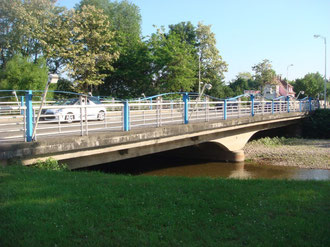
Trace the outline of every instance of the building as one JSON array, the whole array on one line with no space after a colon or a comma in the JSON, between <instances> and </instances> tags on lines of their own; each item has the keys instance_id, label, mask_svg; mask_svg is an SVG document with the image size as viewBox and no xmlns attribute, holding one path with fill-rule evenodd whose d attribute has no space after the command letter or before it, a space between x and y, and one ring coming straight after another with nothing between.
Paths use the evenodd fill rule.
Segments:
<instances>
[{"instance_id":1,"label":"building","mask_svg":"<svg viewBox=\"0 0 330 247\"><path fill-rule=\"evenodd\" d=\"M295 93L296 94L293 90L293 86L285 81L287 80L282 80L281 77L277 77L274 84L266 84L264 87L263 91L263 95L265 98L272 99L282 96L288 96L295 97Z\"/></svg>"}]
</instances>

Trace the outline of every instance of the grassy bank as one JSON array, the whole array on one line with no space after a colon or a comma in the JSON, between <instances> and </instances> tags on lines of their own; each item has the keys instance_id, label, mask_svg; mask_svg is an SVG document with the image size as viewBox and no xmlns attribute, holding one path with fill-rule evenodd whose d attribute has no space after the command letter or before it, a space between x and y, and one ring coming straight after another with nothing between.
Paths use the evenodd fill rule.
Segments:
<instances>
[{"instance_id":1,"label":"grassy bank","mask_svg":"<svg viewBox=\"0 0 330 247\"><path fill-rule=\"evenodd\" d=\"M295 166L303 168L330 169L330 140L289 138L277 138L279 137L272 138L266 137L248 143L244 148L246 159L255 163L276 165L281 166Z\"/></svg>"},{"instance_id":2,"label":"grassy bank","mask_svg":"<svg viewBox=\"0 0 330 247\"><path fill-rule=\"evenodd\" d=\"M138 177L102 174L95 172L80 172L48 171L35 168L15 167L0 167L0 246L163 246L235 246L239 245L258 246L330 246L330 181L235 180L197 178L197 179L166 177Z\"/></svg>"}]
</instances>

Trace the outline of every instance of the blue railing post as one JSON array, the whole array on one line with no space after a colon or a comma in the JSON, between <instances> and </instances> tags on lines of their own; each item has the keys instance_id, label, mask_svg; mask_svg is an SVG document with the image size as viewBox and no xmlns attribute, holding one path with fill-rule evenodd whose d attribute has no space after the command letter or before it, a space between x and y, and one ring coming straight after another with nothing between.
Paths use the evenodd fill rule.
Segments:
<instances>
[{"instance_id":1,"label":"blue railing post","mask_svg":"<svg viewBox=\"0 0 330 247\"><path fill-rule=\"evenodd\" d=\"M228 119L227 118L227 101L225 98L224 103L224 109L223 107L224 111L224 120Z\"/></svg>"},{"instance_id":2,"label":"blue railing post","mask_svg":"<svg viewBox=\"0 0 330 247\"><path fill-rule=\"evenodd\" d=\"M188 114L188 101L189 97L187 93L183 94L184 110L184 124L188 124L189 123Z\"/></svg>"},{"instance_id":3,"label":"blue railing post","mask_svg":"<svg viewBox=\"0 0 330 247\"><path fill-rule=\"evenodd\" d=\"M32 90L28 90L25 96L26 100L25 105L26 103L26 140L27 142L31 142L32 141L33 127L33 115L32 98Z\"/></svg>"},{"instance_id":4,"label":"blue railing post","mask_svg":"<svg viewBox=\"0 0 330 247\"><path fill-rule=\"evenodd\" d=\"M312 99L313 98L309 97L309 111L312 111Z\"/></svg>"},{"instance_id":5,"label":"blue railing post","mask_svg":"<svg viewBox=\"0 0 330 247\"><path fill-rule=\"evenodd\" d=\"M128 131L130 130L129 117L129 104L127 100L124 103L124 131Z\"/></svg>"},{"instance_id":6,"label":"blue railing post","mask_svg":"<svg viewBox=\"0 0 330 247\"><path fill-rule=\"evenodd\" d=\"M271 111L273 115L274 113L274 100L272 100Z\"/></svg>"},{"instance_id":7,"label":"blue railing post","mask_svg":"<svg viewBox=\"0 0 330 247\"><path fill-rule=\"evenodd\" d=\"M317 102L318 106L318 109L320 109L320 100L318 98Z\"/></svg>"},{"instance_id":8,"label":"blue railing post","mask_svg":"<svg viewBox=\"0 0 330 247\"><path fill-rule=\"evenodd\" d=\"M290 110L290 98L288 95L286 99L287 101L287 111L289 114Z\"/></svg>"},{"instance_id":9,"label":"blue railing post","mask_svg":"<svg viewBox=\"0 0 330 247\"><path fill-rule=\"evenodd\" d=\"M250 99L251 97L251 116L253 117L255 115L254 112L254 100L255 96L251 94Z\"/></svg>"},{"instance_id":10,"label":"blue railing post","mask_svg":"<svg viewBox=\"0 0 330 247\"><path fill-rule=\"evenodd\" d=\"M24 107L24 96L21 96L20 100L21 98L21 107ZM21 115L24 115L24 110L21 110Z\"/></svg>"},{"instance_id":11,"label":"blue railing post","mask_svg":"<svg viewBox=\"0 0 330 247\"><path fill-rule=\"evenodd\" d=\"M152 97L150 100L150 110L154 109L153 108L152 103Z\"/></svg>"},{"instance_id":12,"label":"blue railing post","mask_svg":"<svg viewBox=\"0 0 330 247\"><path fill-rule=\"evenodd\" d=\"M299 104L299 111L302 112L302 101L300 99Z\"/></svg>"}]
</instances>

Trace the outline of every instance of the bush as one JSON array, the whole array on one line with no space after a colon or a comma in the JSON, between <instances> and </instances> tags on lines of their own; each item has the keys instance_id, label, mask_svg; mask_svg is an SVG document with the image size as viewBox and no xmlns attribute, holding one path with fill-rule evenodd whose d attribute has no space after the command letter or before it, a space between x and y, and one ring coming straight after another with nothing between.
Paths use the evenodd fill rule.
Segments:
<instances>
[{"instance_id":1,"label":"bush","mask_svg":"<svg viewBox=\"0 0 330 247\"><path fill-rule=\"evenodd\" d=\"M45 161L37 160L37 162L34 166L34 167L43 169L48 170L58 171L69 170L67 164L59 164L58 161L52 158L49 158Z\"/></svg>"},{"instance_id":2,"label":"bush","mask_svg":"<svg viewBox=\"0 0 330 247\"><path fill-rule=\"evenodd\" d=\"M329 139L330 137L330 109L318 109L308 118L303 122L303 137L308 138L314 138Z\"/></svg>"},{"instance_id":3,"label":"bush","mask_svg":"<svg viewBox=\"0 0 330 247\"><path fill-rule=\"evenodd\" d=\"M253 143L260 144L267 146L272 146L289 145L295 144L300 140L296 138L289 138L281 137L275 136L277 137L267 137L261 138L257 140L252 141Z\"/></svg>"}]
</instances>

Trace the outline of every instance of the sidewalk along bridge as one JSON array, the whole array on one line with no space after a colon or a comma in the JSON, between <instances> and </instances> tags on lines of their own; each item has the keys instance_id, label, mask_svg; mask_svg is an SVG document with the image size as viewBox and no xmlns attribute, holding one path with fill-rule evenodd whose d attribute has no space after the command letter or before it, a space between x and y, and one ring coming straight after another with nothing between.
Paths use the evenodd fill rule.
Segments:
<instances>
[{"instance_id":1,"label":"sidewalk along bridge","mask_svg":"<svg viewBox=\"0 0 330 247\"><path fill-rule=\"evenodd\" d=\"M29 90L21 96L17 96L15 101L0 102L0 162L5 164L12 159L20 159L26 165L34 164L38 158L42 160L52 157L68 164L72 168L84 167L159 152L195 145L200 152L198 157L203 157L217 160L240 161L244 160L244 154L242 149L251 136L258 131L295 124L308 113L319 107L318 102L310 98L299 100L294 100L288 97L271 100L260 100L251 95L242 95L227 99L218 99L206 96L202 98L195 94L187 93L171 93L125 101L108 98L73 94L74 98L60 102L47 102L41 109L40 102L34 100L36 93ZM39 111L39 122L37 117Z\"/></svg>"}]
</instances>

